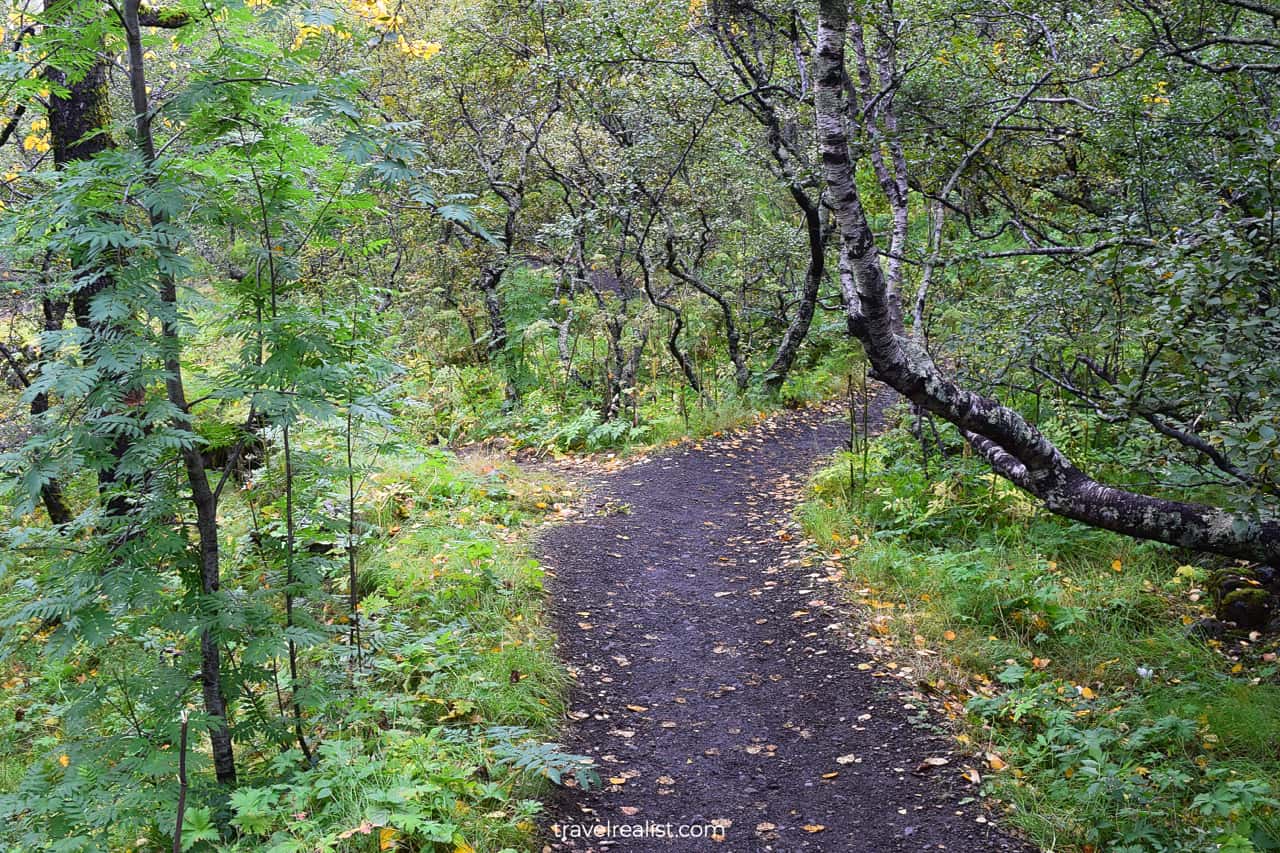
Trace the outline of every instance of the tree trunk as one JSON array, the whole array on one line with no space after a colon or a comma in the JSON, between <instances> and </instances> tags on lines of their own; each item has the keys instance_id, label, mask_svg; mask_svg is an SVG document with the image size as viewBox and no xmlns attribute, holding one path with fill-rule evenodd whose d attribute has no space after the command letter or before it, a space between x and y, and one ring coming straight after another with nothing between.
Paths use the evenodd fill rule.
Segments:
<instances>
[{"instance_id":1,"label":"tree trunk","mask_svg":"<svg viewBox=\"0 0 1280 853\"><path fill-rule=\"evenodd\" d=\"M65 500L60 482L53 478L41 488L42 500L52 523L56 525L63 525L70 521L72 516ZM47 298L42 299L43 328L46 333L61 330L67 309L66 301ZM48 412L50 406L48 394L43 391L31 399L30 412L34 421L39 422L41 416Z\"/></svg>"},{"instance_id":2,"label":"tree trunk","mask_svg":"<svg viewBox=\"0 0 1280 853\"><path fill-rule=\"evenodd\" d=\"M100 60L93 63L80 78L68 84L66 71L51 64L44 71L45 78L60 89L66 89L66 95L50 94L47 111L55 169L63 169L74 162L87 160L115 146L109 130L111 120L107 79L107 61ZM91 322L90 307L94 297L114 286L114 277L104 271L74 289L71 300L75 322L90 335L86 351L92 355L96 346L112 338L111 324ZM115 461L97 473L99 495L111 493L119 481L118 468L130 445L128 438L121 434L112 443L111 454ZM67 310L65 302L57 304L45 299L45 331L58 329ZM46 507L53 506L68 521L69 515L63 502L60 484L52 482L43 489ZM126 497L118 492L106 502L107 515L120 520L130 509ZM31 403L31 414L38 415L48 411L49 403L47 395L42 395ZM74 267L81 267L81 259L73 257L70 261ZM126 380L125 376L115 376L114 381L122 386Z\"/></svg>"},{"instance_id":3,"label":"tree trunk","mask_svg":"<svg viewBox=\"0 0 1280 853\"><path fill-rule=\"evenodd\" d=\"M504 380L504 395L508 404L513 404L518 401L519 393L515 368L508 348L509 340L508 326L505 319L499 287L506 270L505 262L496 262L485 266L482 272L479 283L489 323L489 337L487 351L491 364L496 364L502 373Z\"/></svg>"},{"instance_id":4,"label":"tree trunk","mask_svg":"<svg viewBox=\"0 0 1280 853\"><path fill-rule=\"evenodd\" d=\"M1049 511L1087 524L1131 536L1227 556L1273 563L1280 560L1280 521L1244 513L1237 514L1209 506L1142 495L1099 483L1075 467L1048 439L1012 409L963 388L944 376L919 344L895 332L888 289L878 258L876 242L857 188L846 132L844 44L849 15L845 0L820 0L817 70L817 110L822 159L831 203L839 225L842 255L857 288L857 313L850 316L851 327L866 351L875 376L923 408L952 422L998 474L1041 500Z\"/></svg>"},{"instance_id":5,"label":"tree trunk","mask_svg":"<svg viewBox=\"0 0 1280 853\"><path fill-rule=\"evenodd\" d=\"M213 598L220 594L220 564L217 511L218 496L210 486L202 452L196 444L188 442L181 451L197 519L198 562L203 596ZM208 627L201 630L201 683L216 778L221 784L234 786L236 779L233 745L227 719L227 706L221 683L220 647ZM161 318L165 352L164 357L166 394L176 411L175 424L180 430L192 432L192 425L181 372L181 346L176 283L171 275L161 273L159 284L160 298L165 307L165 315ZM125 0L123 14L129 61L129 82L138 142L148 167L154 164L156 157L144 69L139 17L139 0ZM162 211L150 210L152 225L164 224L166 218Z\"/></svg>"},{"instance_id":6,"label":"tree trunk","mask_svg":"<svg viewBox=\"0 0 1280 853\"><path fill-rule=\"evenodd\" d=\"M721 293L705 283L700 276L687 269L678 259L675 248L673 234L668 234L665 245L665 267L672 276L688 284L714 301L720 310L724 325L728 355L734 367L735 384L739 391L746 391L750 381L750 373L743 357L741 338L730 303ZM681 367L695 390L702 392L690 366L678 357Z\"/></svg>"},{"instance_id":7,"label":"tree trunk","mask_svg":"<svg viewBox=\"0 0 1280 853\"><path fill-rule=\"evenodd\" d=\"M795 314L780 343L774 359L765 373L763 384L766 393L772 396L777 394L793 366L801 346L807 335L812 322L825 269L825 255L826 243L820 206L795 184L789 188L793 198L804 214L807 239L810 257L800 298Z\"/></svg>"}]
</instances>

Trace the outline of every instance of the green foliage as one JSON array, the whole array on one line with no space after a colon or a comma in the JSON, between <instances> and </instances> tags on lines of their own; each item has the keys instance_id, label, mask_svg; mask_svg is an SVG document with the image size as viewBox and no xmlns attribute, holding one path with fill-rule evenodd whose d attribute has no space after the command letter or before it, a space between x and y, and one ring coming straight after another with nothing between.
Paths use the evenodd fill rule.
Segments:
<instances>
[{"instance_id":1,"label":"green foliage","mask_svg":"<svg viewBox=\"0 0 1280 853\"><path fill-rule=\"evenodd\" d=\"M466 223L466 211L443 208L428 185L422 146L357 102L368 66L325 71L307 37L294 38L293 8L209 8L174 41L146 38L144 61L171 68L152 130L163 135L153 160L144 135L95 156L23 175L34 193L3 224L6 259L37 270L18 282L27 299L70 302L77 323L48 328L36 339L42 359L22 402L46 401L24 443L0 457L5 499L2 664L6 689L0 843L14 850L167 848L176 829L179 715L191 712L182 846L187 850L354 849L376 828L407 844L502 849L528 841L538 786L568 773L590 780L584 761L547 744L564 685L540 621L540 570L507 540L533 513L499 477L471 478L450 456L420 450L416 433L396 431L394 340L376 307L387 268L385 204L411 198L430 215ZM44 487L55 481L75 505L72 521L54 529L34 515ZM306 11L316 31L375 37L386 23ZM77 12L101 9L84 1L35 35L64 49ZM234 756L237 781L215 780L212 765ZM94 36L116 45L123 36L115 15ZM432 546L450 549L440 563L426 562Z\"/></svg>"},{"instance_id":2,"label":"green foliage","mask_svg":"<svg viewBox=\"0 0 1280 853\"><path fill-rule=\"evenodd\" d=\"M969 456L932 457L925 475L918 438L898 427L871 443L865 487L857 456L851 493L849 460L844 455L818 474L802 513L808 530L826 549L843 551L851 583L872 605L884 599L904 607L870 610L874 644L891 656L896 647L935 649L940 657L910 657L920 679L955 714L963 741L1000 756L1009 769L984 773L986 789L1011 805L1008 820L1047 848L1088 850L1171 851L1280 849L1280 767L1272 746L1280 735L1280 669L1274 664L1274 641L1202 641L1187 632L1186 625L1207 612L1206 569L1180 563L1171 550L1141 545L1053 518Z\"/></svg>"}]
</instances>

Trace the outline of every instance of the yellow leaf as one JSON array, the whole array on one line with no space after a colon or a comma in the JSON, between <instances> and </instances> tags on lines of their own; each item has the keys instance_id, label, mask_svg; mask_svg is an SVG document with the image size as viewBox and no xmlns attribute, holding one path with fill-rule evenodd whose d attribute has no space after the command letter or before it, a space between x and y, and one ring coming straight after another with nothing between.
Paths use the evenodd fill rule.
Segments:
<instances>
[{"instance_id":1,"label":"yellow leaf","mask_svg":"<svg viewBox=\"0 0 1280 853\"><path fill-rule=\"evenodd\" d=\"M802 827L805 832L810 833L818 833L825 830L825 826L820 824L809 824Z\"/></svg>"},{"instance_id":2,"label":"yellow leaf","mask_svg":"<svg viewBox=\"0 0 1280 853\"><path fill-rule=\"evenodd\" d=\"M1091 688L1087 687L1080 687L1080 696L1086 699L1092 699L1096 698L1095 692Z\"/></svg>"},{"instance_id":3,"label":"yellow leaf","mask_svg":"<svg viewBox=\"0 0 1280 853\"><path fill-rule=\"evenodd\" d=\"M70 763L69 755L65 754L61 754L58 759L58 763L64 768L68 767Z\"/></svg>"},{"instance_id":4,"label":"yellow leaf","mask_svg":"<svg viewBox=\"0 0 1280 853\"><path fill-rule=\"evenodd\" d=\"M1122 563L1120 559L1114 559L1111 564L1111 569L1116 572L1122 572Z\"/></svg>"},{"instance_id":5,"label":"yellow leaf","mask_svg":"<svg viewBox=\"0 0 1280 853\"><path fill-rule=\"evenodd\" d=\"M458 842L454 849L453 853L475 853L475 848L465 841Z\"/></svg>"},{"instance_id":6,"label":"yellow leaf","mask_svg":"<svg viewBox=\"0 0 1280 853\"><path fill-rule=\"evenodd\" d=\"M957 636L955 632L951 630L948 630L943 633L943 637L946 641L950 642L955 640Z\"/></svg>"},{"instance_id":7,"label":"yellow leaf","mask_svg":"<svg viewBox=\"0 0 1280 853\"><path fill-rule=\"evenodd\" d=\"M1007 763L997 755L991 752L987 752L985 756L988 764L993 771L999 772L1007 767Z\"/></svg>"},{"instance_id":8,"label":"yellow leaf","mask_svg":"<svg viewBox=\"0 0 1280 853\"><path fill-rule=\"evenodd\" d=\"M395 843L398 833L396 829L389 827L385 827L379 831L379 850L383 851L392 849L396 846Z\"/></svg>"}]
</instances>

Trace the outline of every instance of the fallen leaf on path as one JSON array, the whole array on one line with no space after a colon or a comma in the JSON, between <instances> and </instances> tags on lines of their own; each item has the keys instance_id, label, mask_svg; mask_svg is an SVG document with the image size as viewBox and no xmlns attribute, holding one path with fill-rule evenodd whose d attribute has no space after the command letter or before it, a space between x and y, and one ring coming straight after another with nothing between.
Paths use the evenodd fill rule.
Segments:
<instances>
[{"instance_id":1,"label":"fallen leaf on path","mask_svg":"<svg viewBox=\"0 0 1280 853\"><path fill-rule=\"evenodd\" d=\"M802 827L805 832L810 833L817 833L825 831L825 826L820 824L807 824Z\"/></svg>"}]
</instances>

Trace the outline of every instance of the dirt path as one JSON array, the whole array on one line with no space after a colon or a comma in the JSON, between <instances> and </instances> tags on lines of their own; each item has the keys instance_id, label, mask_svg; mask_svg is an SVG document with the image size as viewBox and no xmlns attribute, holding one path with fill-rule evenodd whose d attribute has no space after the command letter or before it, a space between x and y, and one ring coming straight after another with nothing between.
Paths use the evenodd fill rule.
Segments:
<instances>
[{"instance_id":1,"label":"dirt path","mask_svg":"<svg viewBox=\"0 0 1280 853\"><path fill-rule=\"evenodd\" d=\"M894 692L904 685L857 668L868 659L851 650L851 614L817 568L806 567L791 512L814 462L848 438L838 418L812 411L788 414L744 433L712 440L634 465L591 484L586 513L579 522L552 529L541 541L541 555L555 574L552 591L562 656L576 674L568 749L595 757L607 787L590 793L565 789L553 805L547 844L553 850L687 851L1026 851L987 824L971 788L960 781L955 762L932 773L916 772L926 757L947 755L951 742L908 720L915 715ZM725 827L722 841L633 836L656 824L666 833L711 833L713 821ZM614 825L612 840L569 837L604 824Z\"/></svg>"}]
</instances>

